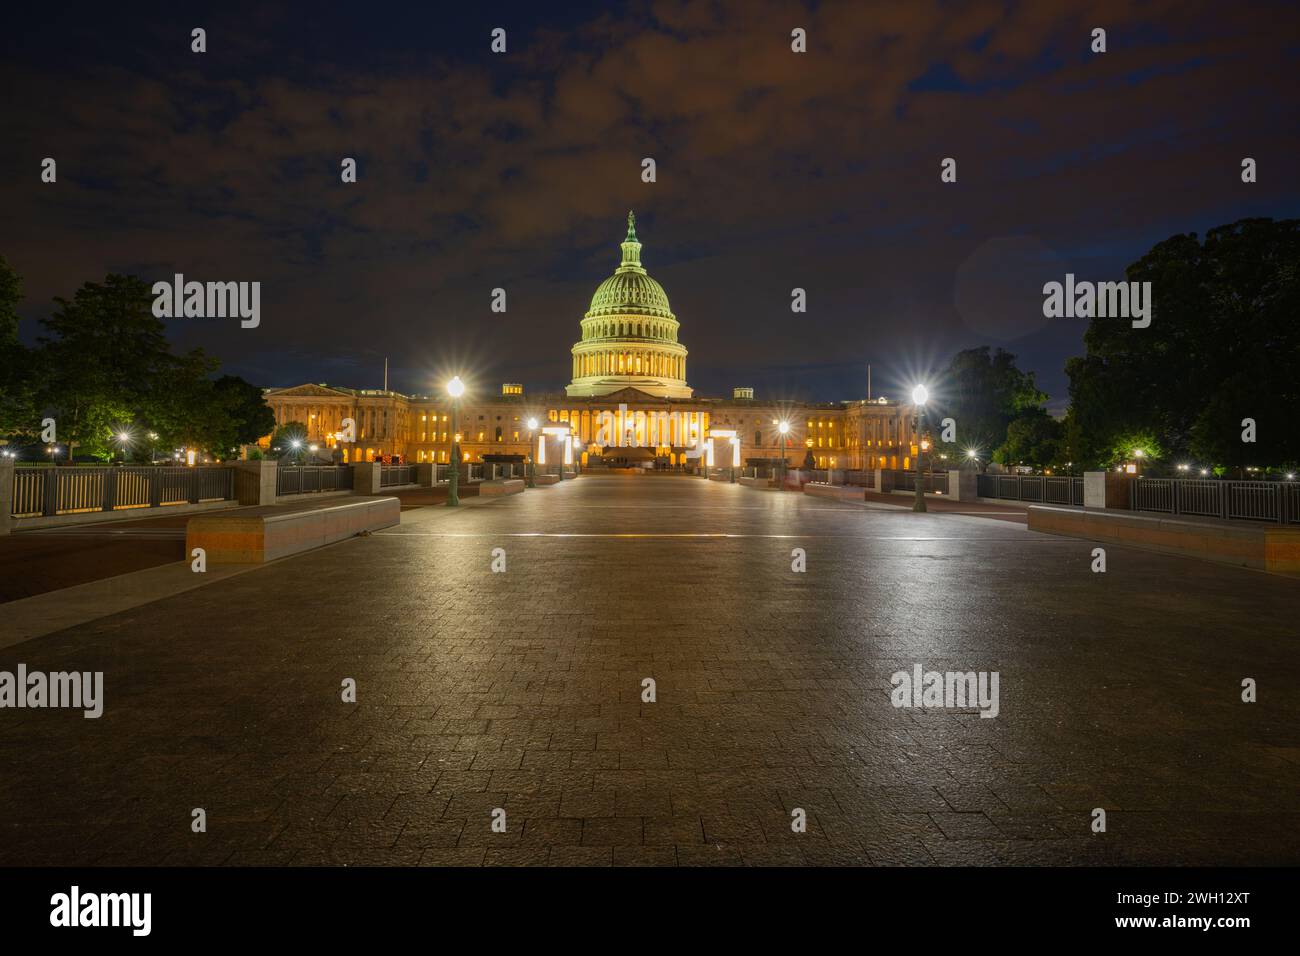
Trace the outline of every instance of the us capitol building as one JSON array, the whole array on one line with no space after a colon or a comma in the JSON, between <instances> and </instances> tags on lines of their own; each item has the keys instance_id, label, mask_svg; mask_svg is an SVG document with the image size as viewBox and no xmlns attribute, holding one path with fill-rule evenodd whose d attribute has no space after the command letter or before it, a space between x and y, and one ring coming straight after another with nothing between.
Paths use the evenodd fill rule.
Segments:
<instances>
[{"instance_id":1,"label":"us capitol building","mask_svg":"<svg viewBox=\"0 0 1300 956\"><path fill-rule=\"evenodd\" d=\"M481 461L486 456L527 456L530 446L529 419L548 429L566 426L579 443L582 464L676 468L698 465L705 445L730 448L716 464L771 462L785 456L792 468L802 465L810 453L819 468L909 468L916 452L911 406L876 398L820 404L761 400L747 387L735 388L731 399L696 397L687 382L687 350L679 338L680 326L663 288L644 268L631 212L618 268L597 287L580 325L580 338L572 347L572 380L563 393L528 395L521 384L502 384L500 395L466 392L458 416L461 451L467 461ZM296 422L305 426L305 439L348 463L401 456L407 462L447 462L451 453L450 398L445 395L414 396L383 389L356 389L320 384L303 384L264 392L278 426ZM354 423L355 443L340 442L346 418ZM779 423L789 423L783 449Z\"/></svg>"}]
</instances>

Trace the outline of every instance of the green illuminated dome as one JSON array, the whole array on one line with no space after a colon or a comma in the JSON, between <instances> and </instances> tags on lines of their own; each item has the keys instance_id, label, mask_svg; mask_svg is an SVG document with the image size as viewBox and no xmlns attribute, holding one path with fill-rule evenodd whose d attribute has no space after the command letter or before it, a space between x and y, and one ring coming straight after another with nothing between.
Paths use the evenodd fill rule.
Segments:
<instances>
[{"instance_id":1,"label":"green illuminated dome","mask_svg":"<svg viewBox=\"0 0 1300 956\"><path fill-rule=\"evenodd\" d=\"M623 259L615 273L601 283L593 296L586 318L620 315L643 315L674 320L667 296L660 284L647 274L640 262L641 243L637 239L635 231L635 217L629 212L627 237L621 245Z\"/></svg>"}]
</instances>

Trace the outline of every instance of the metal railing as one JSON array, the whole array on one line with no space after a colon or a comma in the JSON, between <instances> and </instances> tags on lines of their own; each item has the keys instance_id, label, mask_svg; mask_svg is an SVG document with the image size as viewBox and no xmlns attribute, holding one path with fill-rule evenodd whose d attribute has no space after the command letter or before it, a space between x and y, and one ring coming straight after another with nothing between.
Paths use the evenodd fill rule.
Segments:
<instances>
[{"instance_id":1,"label":"metal railing","mask_svg":"<svg viewBox=\"0 0 1300 956\"><path fill-rule=\"evenodd\" d=\"M157 507L234 499L233 469L224 467L187 467L165 466L121 467L51 467L15 469L11 516L21 518Z\"/></svg>"},{"instance_id":2,"label":"metal railing","mask_svg":"<svg viewBox=\"0 0 1300 956\"><path fill-rule=\"evenodd\" d=\"M976 492L979 497L997 498L1038 503L1081 506L1084 502L1083 487L1084 481L1083 477L1035 475L1001 475L979 474L976 480Z\"/></svg>"},{"instance_id":3,"label":"metal railing","mask_svg":"<svg viewBox=\"0 0 1300 956\"><path fill-rule=\"evenodd\" d=\"M416 483L416 467L408 464L381 465L380 474L380 488L412 484Z\"/></svg>"},{"instance_id":4,"label":"metal railing","mask_svg":"<svg viewBox=\"0 0 1300 956\"><path fill-rule=\"evenodd\" d=\"M347 465L328 465L322 466L300 465L284 465L276 468L276 496L296 494L346 490L351 488L351 467Z\"/></svg>"},{"instance_id":5,"label":"metal railing","mask_svg":"<svg viewBox=\"0 0 1300 956\"><path fill-rule=\"evenodd\" d=\"M1144 478L1140 477L1130 481L1130 503L1132 510L1181 515L1300 524L1300 483L1285 482Z\"/></svg>"},{"instance_id":6,"label":"metal railing","mask_svg":"<svg viewBox=\"0 0 1300 956\"><path fill-rule=\"evenodd\" d=\"M923 492L948 494L948 472L944 472L937 472L923 473ZM894 471L894 491L902 491L915 492L917 478L915 471Z\"/></svg>"}]
</instances>

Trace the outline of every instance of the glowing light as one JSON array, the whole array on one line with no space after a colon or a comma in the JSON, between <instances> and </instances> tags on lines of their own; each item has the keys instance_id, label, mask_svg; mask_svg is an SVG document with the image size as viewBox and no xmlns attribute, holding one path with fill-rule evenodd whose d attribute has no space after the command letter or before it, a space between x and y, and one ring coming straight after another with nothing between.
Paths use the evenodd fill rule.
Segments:
<instances>
[{"instance_id":1,"label":"glowing light","mask_svg":"<svg viewBox=\"0 0 1300 956\"><path fill-rule=\"evenodd\" d=\"M785 435L789 433L790 429L789 422L783 421L778 424L778 430L781 435Z\"/></svg>"},{"instance_id":2,"label":"glowing light","mask_svg":"<svg viewBox=\"0 0 1300 956\"><path fill-rule=\"evenodd\" d=\"M924 405L928 400L928 390L926 386L922 384L918 384L914 388L912 392L913 405Z\"/></svg>"},{"instance_id":3,"label":"glowing light","mask_svg":"<svg viewBox=\"0 0 1300 956\"><path fill-rule=\"evenodd\" d=\"M447 392L454 398L459 398L465 393L465 385L459 376L455 376L447 383Z\"/></svg>"},{"instance_id":4,"label":"glowing light","mask_svg":"<svg viewBox=\"0 0 1300 956\"><path fill-rule=\"evenodd\" d=\"M1141 449L1135 449L1133 453L1135 458L1139 459L1143 459L1145 452Z\"/></svg>"},{"instance_id":5,"label":"glowing light","mask_svg":"<svg viewBox=\"0 0 1300 956\"><path fill-rule=\"evenodd\" d=\"M527 425L530 430L535 430L538 425L538 421L535 417L533 418L528 418Z\"/></svg>"},{"instance_id":6,"label":"glowing light","mask_svg":"<svg viewBox=\"0 0 1300 956\"><path fill-rule=\"evenodd\" d=\"M978 456L978 449L968 449L966 452L967 457L971 459L976 459Z\"/></svg>"}]
</instances>

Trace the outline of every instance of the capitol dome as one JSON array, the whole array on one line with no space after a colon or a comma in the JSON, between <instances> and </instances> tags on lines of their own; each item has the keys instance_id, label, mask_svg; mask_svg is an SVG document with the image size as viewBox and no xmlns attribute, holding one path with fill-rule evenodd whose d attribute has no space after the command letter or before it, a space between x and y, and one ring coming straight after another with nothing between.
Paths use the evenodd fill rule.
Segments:
<instances>
[{"instance_id":1,"label":"capitol dome","mask_svg":"<svg viewBox=\"0 0 1300 956\"><path fill-rule=\"evenodd\" d=\"M678 342L679 323L672 312L664 288L646 272L639 259L642 246L636 235L634 213L628 212L628 231L621 246L622 258L616 271L599 285L580 324L582 337L573 347L573 380L566 390L570 396L600 396L629 386L659 397L688 398L694 393L685 382L686 348Z\"/></svg>"},{"instance_id":2,"label":"capitol dome","mask_svg":"<svg viewBox=\"0 0 1300 956\"><path fill-rule=\"evenodd\" d=\"M667 297L661 285L643 270L637 271L621 266L619 270L602 282L593 296L589 310L586 314L587 318L604 315L637 314L652 315L667 318L673 318Z\"/></svg>"}]
</instances>

